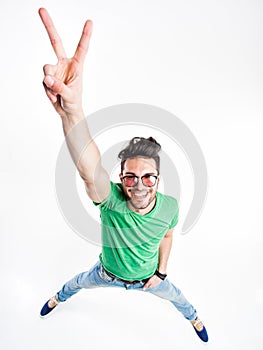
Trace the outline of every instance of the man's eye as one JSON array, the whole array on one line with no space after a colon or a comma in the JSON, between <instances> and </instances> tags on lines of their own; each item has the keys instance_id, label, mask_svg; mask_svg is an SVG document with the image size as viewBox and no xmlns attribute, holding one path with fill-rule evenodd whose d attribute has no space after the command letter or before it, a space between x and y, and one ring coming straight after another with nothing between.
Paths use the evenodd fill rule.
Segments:
<instances>
[{"instance_id":1,"label":"man's eye","mask_svg":"<svg viewBox=\"0 0 263 350\"><path fill-rule=\"evenodd\" d=\"M147 179L148 179L154 175L149 174L145 174L143 177Z\"/></svg>"}]
</instances>

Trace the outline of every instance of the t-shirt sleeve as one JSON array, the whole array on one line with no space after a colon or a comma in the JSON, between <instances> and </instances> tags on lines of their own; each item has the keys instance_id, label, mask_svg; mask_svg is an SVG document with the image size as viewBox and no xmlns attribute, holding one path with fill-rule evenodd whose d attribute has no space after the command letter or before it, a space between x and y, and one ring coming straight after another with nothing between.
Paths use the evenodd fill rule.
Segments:
<instances>
[{"instance_id":1,"label":"t-shirt sleeve","mask_svg":"<svg viewBox=\"0 0 263 350\"><path fill-rule=\"evenodd\" d=\"M110 184L110 192L108 196L103 201L99 203L93 202L94 205L99 207L100 209L105 208L112 208L112 207L116 202L123 194L119 183L115 183L111 181Z\"/></svg>"}]
</instances>

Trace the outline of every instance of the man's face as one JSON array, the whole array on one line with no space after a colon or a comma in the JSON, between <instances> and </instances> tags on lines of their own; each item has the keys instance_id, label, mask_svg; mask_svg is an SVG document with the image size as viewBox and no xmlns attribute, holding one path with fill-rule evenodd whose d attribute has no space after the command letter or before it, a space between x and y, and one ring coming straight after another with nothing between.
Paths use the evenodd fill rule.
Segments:
<instances>
[{"instance_id":1,"label":"man's face","mask_svg":"<svg viewBox=\"0 0 263 350\"><path fill-rule=\"evenodd\" d=\"M124 165L123 173L119 175L123 185L123 189L125 193L129 205L133 207L135 210L146 209L149 207L150 211L152 206L154 206L156 194L158 188L159 178L156 181L155 185L151 187L145 186L142 182L141 177L147 175L153 175L158 176L158 172L156 168L156 163L154 159L150 158L142 158L133 158L127 159ZM123 180L123 176L137 176L139 181L134 187L130 187L126 185Z\"/></svg>"}]
</instances>

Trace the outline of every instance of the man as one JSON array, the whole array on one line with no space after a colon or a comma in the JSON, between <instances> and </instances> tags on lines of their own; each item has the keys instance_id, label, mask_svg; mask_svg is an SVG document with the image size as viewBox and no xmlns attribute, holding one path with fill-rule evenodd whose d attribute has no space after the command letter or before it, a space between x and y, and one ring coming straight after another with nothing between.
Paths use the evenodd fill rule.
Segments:
<instances>
[{"instance_id":1,"label":"man","mask_svg":"<svg viewBox=\"0 0 263 350\"><path fill-rule=\"evenodd\" d=\"M92 30L92 21L86 22L74 56L70 59L67 58L60 38L47 11L41 7L39 14L46 29L58 60L57 65L44 65L44 87L47 95L61 119L69 150L81 177L84 181L87 193L90 198L100 209L102 225L102 249L99 262L88 271L79 274L65 284L60 291L46 302L40 313L42 317L50 313L59 303L64 302L83 288L106 287L116 287L148 292L168 300L190 321L201 340L207 343L208 339L205 327L197 316L195 309L187 300L178 288L173 285L166 277L167 264L172 243L172 233L178 219L178 210L177 201L173 198L158 192L160 159L158 154L161 147L154 138L135 137L129 143L119 154L121 161L120 183L112 183L101 163L100 153L89 132L82 108L82 74L85 56L87 52ZM79 149L80 139L85 141L86 149Z\"/></svg>"}]
</instances>

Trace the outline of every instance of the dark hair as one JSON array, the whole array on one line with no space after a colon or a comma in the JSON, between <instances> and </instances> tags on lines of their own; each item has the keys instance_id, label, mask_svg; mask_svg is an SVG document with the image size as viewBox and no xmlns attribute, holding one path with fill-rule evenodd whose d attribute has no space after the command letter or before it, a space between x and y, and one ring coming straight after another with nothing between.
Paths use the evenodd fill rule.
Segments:
<instances>
[{"instance_id":1,"label":"dark hair","mask_svg":"<svg viewBox=\"0 0 263 350\"><path fill-rule=\"evenodd\" d=\"M143 137L135 137L130 140L128 145L124 149L119 152L118 157L121 161L121 172L123 172L124 165L126 160L130 158L135 158L139 157L148 158L152 158L154 159L156 163L156 167L159 174L160 162L160 158L158 154L161 149L161 145L152 137L147 138L147 139Z\"/></svg>"}]
</instances>

